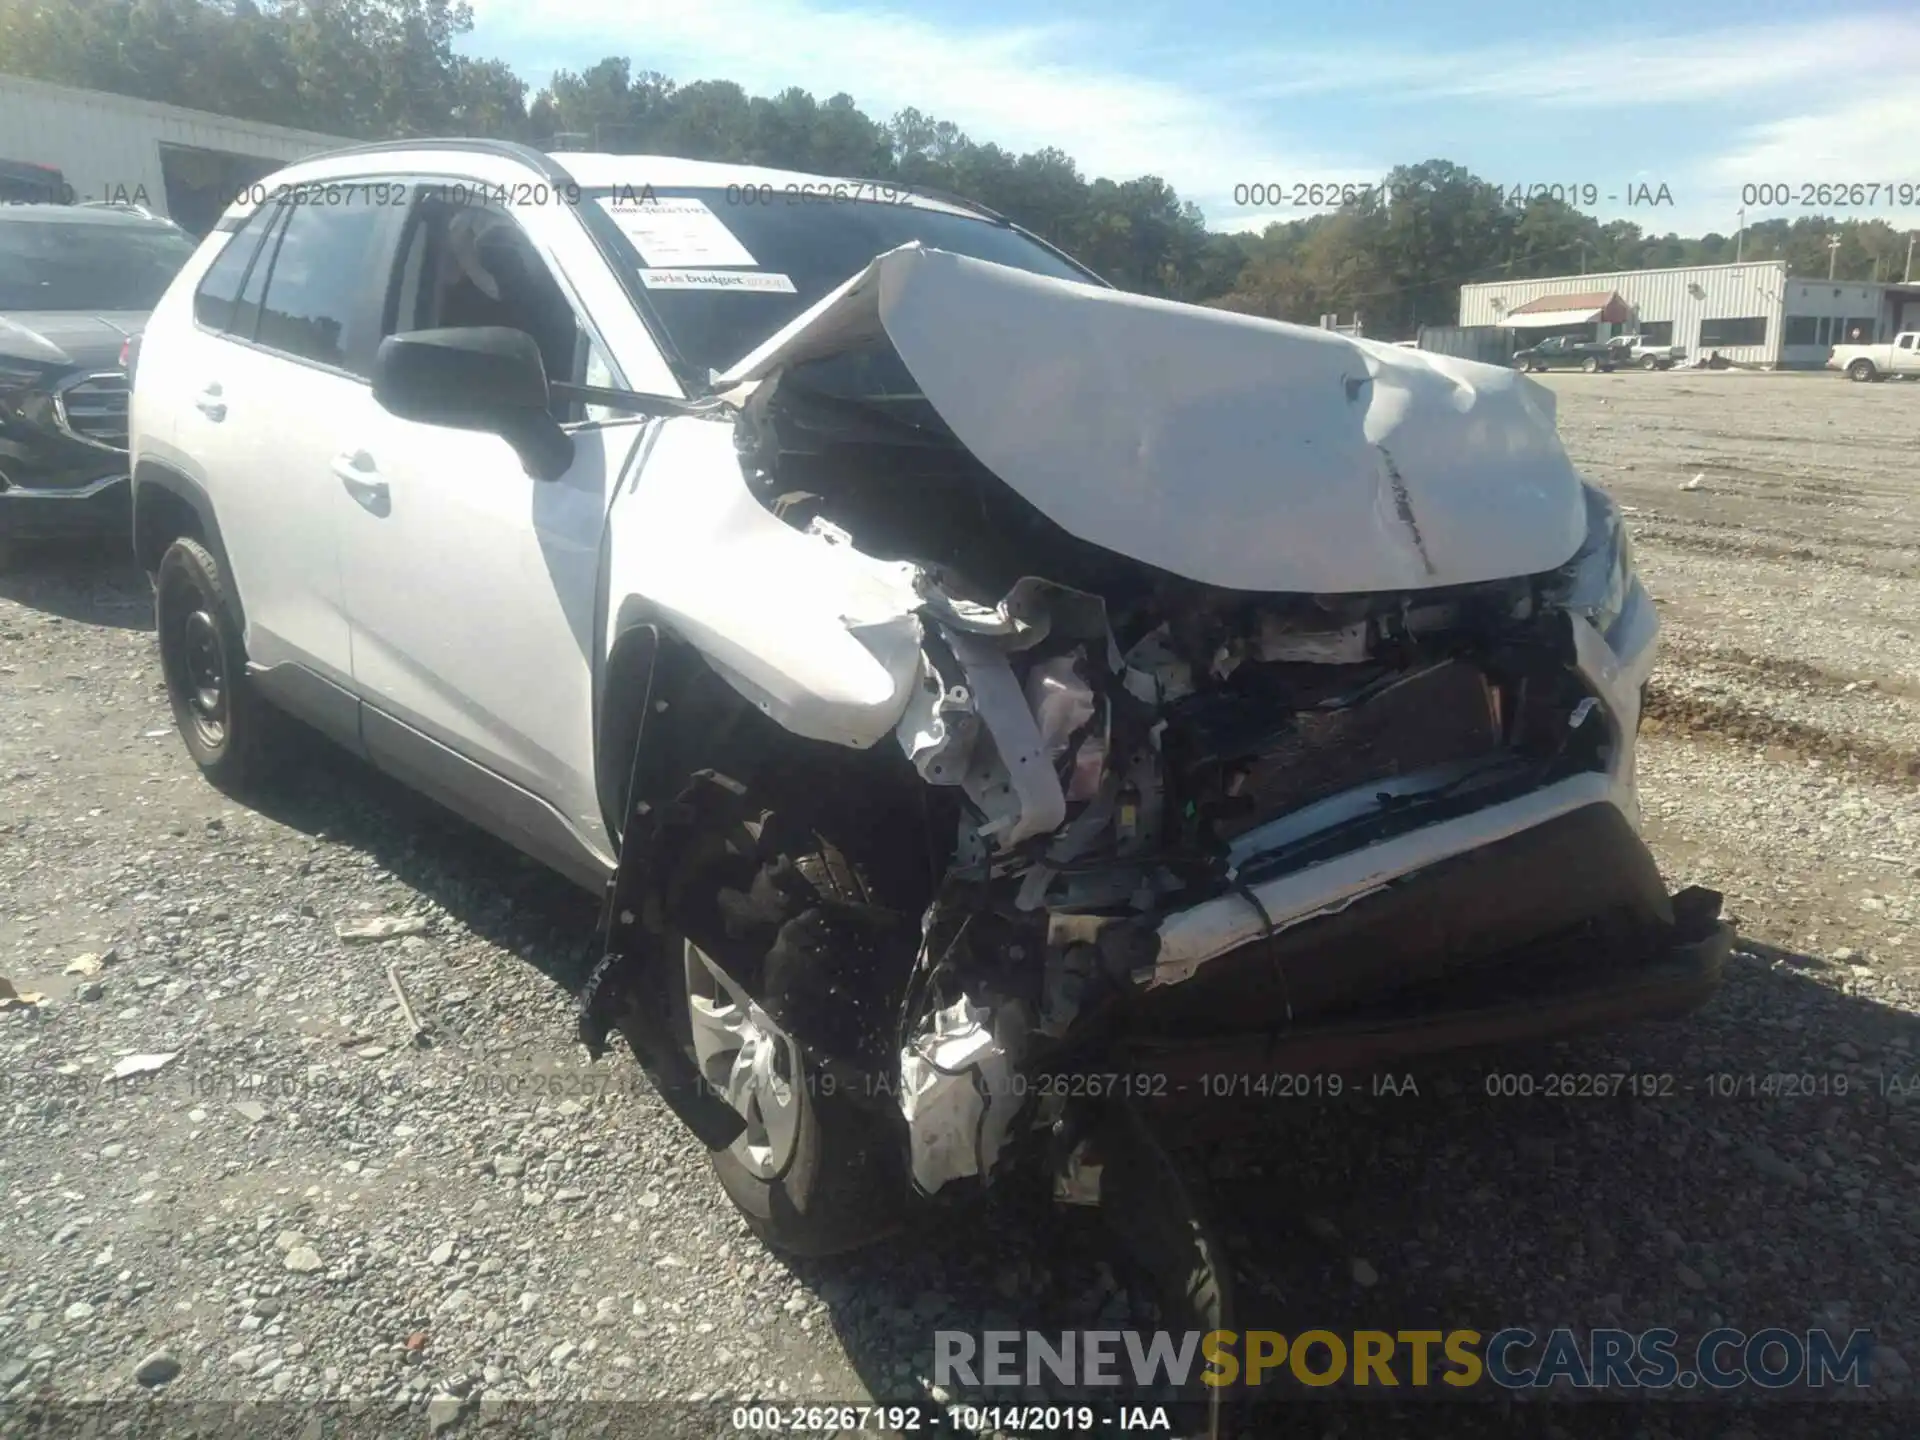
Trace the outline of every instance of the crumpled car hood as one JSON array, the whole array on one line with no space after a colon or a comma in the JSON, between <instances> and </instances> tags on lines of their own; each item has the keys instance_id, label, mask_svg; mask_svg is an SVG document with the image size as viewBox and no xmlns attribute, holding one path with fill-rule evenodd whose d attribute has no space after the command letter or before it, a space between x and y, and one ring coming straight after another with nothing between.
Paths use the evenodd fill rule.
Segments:
<instances>
[{"instance_id":1,"label":"crumpled car hood","mask_svg":"<svg viewBox=\"0 0 1920 1440\"><path fill-rule=\"evenodd\" d=\"M1431 588L1543 572L1566 562L1583 541L1587 521L1579 478L1558 441L1552 392L1512 371L1267 320L1050 278L913 244L885 253L714 381L721 390L763 379L802 361L890 340L933 407L976 459L1055 522L1085 541L1207 584L1246 591L1332 593Z\"/></svg>"}]
</instances>

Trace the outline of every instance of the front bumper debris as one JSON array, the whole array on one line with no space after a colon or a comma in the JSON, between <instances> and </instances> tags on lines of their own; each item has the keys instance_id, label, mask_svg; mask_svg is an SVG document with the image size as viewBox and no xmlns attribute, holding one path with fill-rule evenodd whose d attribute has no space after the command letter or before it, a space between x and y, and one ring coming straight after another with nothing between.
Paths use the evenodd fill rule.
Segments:
<instances>
[{"instance_id":1,"label":"front bumper debris","mask_svg":"<svg viewBox=\"0 0 1920 1440\"><path fill-rule=\"evenodd\" d=\"M131 533L131 480L126 474L110 475L73 487L45 487L36 485L31 477L9 474L0 486L0 541L49 540Z\"/></svg>"},{"instance_id":2,"label":"front bumper debris","mask_svg":"<svg viewBox=\"0 0 1920 1440\"><path fill-rule=\"evenodd\" d=\"M1518 962L1475 976L1466 997L1456 1003L1382 1005L1271 1034L1130 1039L1104 1061L1105 1068L1142 1077L1134 1092L1180 1100L1223 1088L1202 1077L1351 1072L1433 1056L1473 1052L1687 1014L1709 1000L1719 987L1733 943L1733 929L1719 918L1722 896L1695 886L1671 896L1674 929L1662 953L1638 965L1592 969L1565 967L1544 973Z\"/></svg>"}]
</instances>

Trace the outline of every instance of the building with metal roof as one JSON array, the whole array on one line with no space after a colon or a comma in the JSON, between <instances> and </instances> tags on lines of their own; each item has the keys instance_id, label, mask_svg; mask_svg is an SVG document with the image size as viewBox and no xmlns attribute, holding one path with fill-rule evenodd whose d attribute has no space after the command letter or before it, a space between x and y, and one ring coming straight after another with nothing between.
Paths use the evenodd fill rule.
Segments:
<instances>
[{"instance_id":1,"label":"building with metal roof","mask_svg":"<svg viewBox=\"0 0 1920 1440\"><path fill-rule=\"evenodd\" d=\"M342 138L106 93L0 74L0 163L0 188L0 198L138 206L198 234L210 229L229 202L245 187L296 159L353 143Z\"/></svg>"},{"instance_id":2,"label":"building with metal roof","mask_svg":"<svg viewBox=\"0 0 1920 1440\"><path fill-rule=\"evenodd\" d=\"M1482 282L1461 288L1459 324L1511 328L1529 344L1550 334L1577 334L1596 339L1638 332L1654 344L1684 346L1690 359L1719 354L1732 363L1772 368L1819 367L1834 344L1886 339L1903 330L1920 328L1920 285L1858 282L1789 276L1784 260Z\"/></svg>"}]
</instances>

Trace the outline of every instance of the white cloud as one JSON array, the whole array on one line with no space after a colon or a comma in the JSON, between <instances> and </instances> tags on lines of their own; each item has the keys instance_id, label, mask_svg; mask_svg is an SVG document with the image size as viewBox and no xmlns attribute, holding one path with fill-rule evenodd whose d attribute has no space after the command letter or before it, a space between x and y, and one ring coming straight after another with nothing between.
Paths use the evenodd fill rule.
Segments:
<instances>
[{"instance_id":1,"label":"white cloud","mask_svg":"<svg viewBox=\"0 0 1920 1440\"><path fill-rule=\"evenodd\" d=\"M1712 162L1707 173L1731 185L1762 181L1889 181L1911 187L1920 184L1920 94L1907 85L1884 93L1849 96L1826 108L1748 127L1737 147Z\"/></svg>"},{"instance_id":2,"label":"white cloud","mask_svg":"<svg viewBox=\"0 0 1920 1440\"><path fill-rule=\"evenodd\" d=\"M1805 84L1856 86L1876 71L1911 84L1912 65L1920 55L1920 24L1887 15L1837 18L1804 25L1742 26L1688 33L1625 33L1588 39L1570 36L1461 49L1320 52L1294 49L1242 54L1223 63L1225 71L1247 78L1238 93L1274 98L1332 92L1361 92L1376 101L1407 103L1446 99L1506 100L1551 107L1663 108L1717 102L1770 89Z\"/></svg>"},{"instance_id":3,"label":"white cloud","mask_svg":"<svg viewBox=\"0 0 1920 1440\"><path fill-rule=\"evenodd\" d=\"M1212 213L1230 208L1234 185L1259 181L1366 181L1381 171L1327 158L1303 138L1279 134L1260 108L1101 58L1117 49L1113 33L1064 24L1041 24L988 32L944 26L888 9L817 6L802 0L717 0L689 6L632 8L615 0L580 0L558 9L519 0L480 0L474 48L490 48L501 31L536 35L543 50L634 54L638 64L688 80L705 76L735 79L751 93L771 93L795 84L821 97L845 90L870 114L882 119L909 105L958 125L976 139L1020 151L1053 145L1071 155L1090 178L1160 174Z\"/></svg>"},{"instance_id":4,"label":"white cloud","mask_svg":"<svg viewBox=\"0 0 1920 1440\"><path fill-rule=\"evenodd\" d=\"M1920 153L1913 138L1920 133L1920 98L1909 82L1880 88L1852 89L1779 118L1739 127L1727 148L1700 166L1694 189L1723 195L1721 209L1730 214L1751 194L1757 201L1765 192L1746 188L1764 186L1790 193L1786 204L1747 204L1747 221L1829 213L1844 219L1883 220L1899 229L1920 227ZM1830 204L1819 203L1820 188L1857 185L1883 187L1855 204L1837 193ZM1803 187L1813 186L1812 205L1801 204ZM1909 201L1902 206L1898 198L1903 186Z\"/></svg>"}]
</instances>

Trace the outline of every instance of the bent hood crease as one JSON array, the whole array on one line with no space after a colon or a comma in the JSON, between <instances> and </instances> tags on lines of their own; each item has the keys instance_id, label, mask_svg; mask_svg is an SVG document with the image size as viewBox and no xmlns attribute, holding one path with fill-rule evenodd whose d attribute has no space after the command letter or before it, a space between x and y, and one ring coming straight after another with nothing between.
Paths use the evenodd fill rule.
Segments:
<instances>
[{"instance_id":1,"label":"bent hood crease","mask_svg":"<svg viewBox=\"0 0 1920 1440\"><path fill-rule=\"evenodd\" d=\"M885 253L714 381L724 391L809 360L890 340L925 395L964 446L999 478L1069 532L1099 546L1204 583L1250 591L1333 593L1432 588L1541 572L1567 561L1586 534L1580 480L1556 436L1552 391L1509 370L1288 324L1050 278L913 244Z\"/></svg>"}]
</instances>

